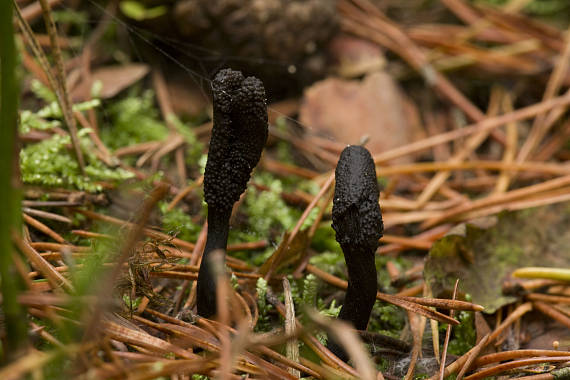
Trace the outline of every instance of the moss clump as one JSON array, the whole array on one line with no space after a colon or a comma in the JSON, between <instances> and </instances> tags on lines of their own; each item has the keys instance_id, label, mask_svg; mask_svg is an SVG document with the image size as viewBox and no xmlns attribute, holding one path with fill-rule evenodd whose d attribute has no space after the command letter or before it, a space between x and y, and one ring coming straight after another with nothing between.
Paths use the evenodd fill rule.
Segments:
<instances>
[{"instance_id":1,"label":"moss clump","mask_svg":"<svg viewBox=\"0 0 570 380\"><path fill-rule=\"evenodd\" d=\"M318 252L323 252L328 251L340 255L339 257L342 258L342 251L339 245L336 241L335 237L335 233L331 226L331 221L327 221L321 223L317 229L311 243L311 247Z\"/></svg>"},{"instance_id":2,"label":"moss clump","mask_svg":"<svg viewBox=\"0 0 570 380\"><path fill-rule=\"evenodd\" d=\"M249 190L246 196L245 205L247 209L248 221L248 225L251 231L259 237L267 236L272 228L278 230L287 230L292 229L295 225L299 212L287 206L281 197L283 187L280 180L272 178L265 178L260 182L264 182L269 187L269 191L260 191L250 186Z\"/></svg>"},{"instance_id":3,"label":"moss clump","mask_svg":"<svg viewBox=\"0 0 570 380\"><path fill-rule=\"evenodd\" d=\"M452 339L450 340L448 348L449 353L459 356L464 354L476 344L476 331L474 325L474 313L463 311L459 313L458 319L461 323L453 328L454 335Z\"/></svg>"},{"instance_id":4,"label":"moss clump","mask_svg":"<svg viewBox=\"0 0 570 380\"><path fill-rule=\"evenodd\" d=\"M192 166L199 167L200 161L203 154L204 149L204 145L198 140L195 133L188 126L181 122L174 114L168 116L168 120L174 127L179 134L183 136L187 147L185 156L187 164Z\"/></svg>"},{"instance_id":5,"label":"moss clump","mask_svg":"<svg viewBox=\"0 0 570 380\"><path fill-rule=\"evenodd\" d=\"M320 269L332 274L336 275L342 278L345 278L344 269L345 265L344 258L342 252L324 252L310 258L310 264L314 265Z\"/></svg>"},{"instance_id":6,"label":"moss clump","mask_svg":"<svg viewBox=\"0 0 570 380\"><path fill-rule=\"evenodd\" d=\"M120 181L133 177L132 173L120 168L113 169L108 167L94 155L95 147L87 136L88 130L83 128L78 134L82 151L83 151L86 164L85 169L85 176L80 173L79 166L75 158L68 147L71 143L70 136L55 135L39 143L30 145L20 151L20 163L23 182L29 184L69 188L92 192L100 191L102 187L97 181Z\"/></svg>"},{"instance_id":7,"label":"moss clump","mask_svg":"<svg viewBox=\"0 0 570 380\"><path fill-rule=\"evenodd\" d=\"M193 222L190 216L179 208L175 208L172 210L168 211L168 202L159 202L159 208L162 214L162 228L170 234L174 234L179 238L186 241L196 241L201 230L201 226Z\"/></svg>"},{"instance_id":8,"label":"moss clump","mask_svg":"<svg viewBox=\"0 0 570 380\"><path fill-rule=\"evenodd\" d=\"M171 132L165 123L160 118L159 112L154 103L154 95L152 91L148 90L139 95L135 93L109 107L109 112L112 118L110 125L102 129L101 137L105 144L112 149L116 149L127 146L146 142L166 140ZM167 116L169 122L178 134L184 138L186 149L185 156L187 164L198 169L204 146L198 140L193 130L173 114Z\"/></svg>"},{"instance_id":9,"label":"moss clump","mask_svg":"<svg viewBox=\"0 0 570 380\"><path fill-rule=\"evenodd\" d=\"M393 305L381 303L377 301L372 310L369 327L370 331L378 332L395 338L398 338L405 325L405 312L401 309Z\"/></svg>"},{"instance_id":10,"label":"moss clump","mask_svg":"<svg viewBox=\"0 0 570 380\"><path fill-rule=\"evenodd\" d=\"M154 96L152 91L146 91L140 96L130 96L114 104L109 107L109 112L112 118L112 124L101 131L101 138L107 146L113 149L144 142L165 140L169 132L165 124L159 120L159 114L154 105Z\"/></svg>"},{"instance_id":11,"label":"moss clump","mask_svg":"<svg viewBox=\"0 0 570 380\"><path fill-rule=\"evenodd\" d=\"M267 281L262 278L259 278L256 283L257 299L258 306L259 312L259 318L258 322L255 327L255 332L265 332L270 331L273 327L271 324L270 312L274 307L266 302L266 298L268 287Z\"/></svg>"}]
</instances>

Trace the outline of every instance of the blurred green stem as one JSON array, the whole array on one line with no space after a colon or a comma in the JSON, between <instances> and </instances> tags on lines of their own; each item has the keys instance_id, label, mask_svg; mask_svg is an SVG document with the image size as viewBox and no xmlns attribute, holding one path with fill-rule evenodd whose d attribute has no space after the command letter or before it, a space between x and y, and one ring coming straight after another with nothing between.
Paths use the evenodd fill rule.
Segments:
<instances>
[{"instance_id":1,"label":"blurred green stem","mask_svg":"<svg viewBox=\"0 0 570 380\"><path fill-rule=\"evenodd\" d=\"M20 197L18 173L17 127L18 107L18 88L16 74L16 55L13 25L13 5L11 1L0 1L0 171L0 199L3 205L0 215L0 266L2 305L5 321L4 327L6 335L3 345L4 360L10 359L23 353L27 340L27 327L25 314L17 299L22 287L22 281L13 264L12 255L16 254L12 242L12 236L19 233L21 224L20 207Z\"/></svg>"}]
</instances>

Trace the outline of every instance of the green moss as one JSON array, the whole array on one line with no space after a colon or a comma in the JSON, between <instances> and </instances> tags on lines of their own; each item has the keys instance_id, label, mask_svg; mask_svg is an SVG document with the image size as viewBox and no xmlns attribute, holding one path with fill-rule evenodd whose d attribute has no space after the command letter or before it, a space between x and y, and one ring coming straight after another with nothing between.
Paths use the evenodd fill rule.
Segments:
<instances>
[{"instance_id":1,"label":"green moss","mask_svg":"<svg viewBox=\"0 0 570 380\"><path fill-rule=\"evenodd\" d=\"M255 327L255 332L261 332L270 331L272 328L270 321L269 314L270 310L274 307L266 302L266 297L268 286L267 281L262 278L259 278L256 283L257 299L258 306L259 312L259 317L258 322Z\"/></svg>"},{"instance_id":2,"label":"green moss","mask_svg":"<svg viewBox=\"0 0 570 380\"><path fill-rule=\"evenodd\" d=\"M398 338L405 325L405 312L401 309L393 305L381 303L377 301L374 306L371 315L369 326L370 331L378 332L395 338Z\"/></svg>"},{"instance_id":3,"label":"green moss","mask_svg":"<svg viewBox=\"0 0 570 380\"><path fill-rule=\"evenodd\" d=\"M318 255L316 255L310 258L310 263L327 272L345 278L343 268L345 264L344 259L342 252L323 252Z\"/></svg>"},{"instance_id":4,"label":"green moss","mask_svg":"<svg viewBox=\"0 0 570 380\"><path fill-rule=\"evenodd\" d=\"M463 311L458 314L459 325L453 327L453 338L449 341L448 352L452 354L459 356L464 354L476 344L476 332L474 324L474 313Z\"/></svg>"},{"instance_id":5,"label":"green moss","mask_svg":"<svg viewBox=\"0 0 570 380\"><path fill-rule=\"evenodd\" d=\"M253 185L249 185L246 195L242 210L244 214L248 216L247 224L243 230L230 230L230 241L252 241L270 238L280 235L285 231L292 230L301 215L301 211L287 205L282 199L283 185L281 180L274 177L268 173L260 173L255 176L256 182L269 187L269 191L263 191L257 190ZM309 215L309 217L303 227L313 223L316 217L316 211Z\"/></svg>"},{"instance_id":6,"label":"green moss","mask_svg":"<svg viewBox=\"0 0 570 380\"><path fill-rule=\"evenodd\" d=\"M32 112L28 110L23 110L20 114L20 121L19 132L22 134L29 133L33 129L42 130L46 130L51 129L55 127L61 126L61 122L58 120L47 120L43 119L36 113Z\"/></svg>"},{"instance_id":7,"label":"green moss","mask_svg":"<svg viewBox=\"0 0 570 380\"><path fill-rule=\"evenodd\" d=\"M245 201L245 205L247 209L248 220L248 224L253 233L259 236L268 236L271 228L282 230L291 230L295 225L297 220L295 214L291 208L287 206L281 197L282 185L278 178L268 184L270 191L260 191L250 186Z\"/></svg>"},{"instance_id":8,"label":"green moss","mask_svg":"<svg viewBox=\"0 0 570 380\"><path fill-rule=\"evenodd\" d=\"M327 221L321 223L315 232L311 245L312 248L319 252L323 252L327 251L342 255L342 251L339 245L336 241L335 236L335 232L332 228L331 221Z\"/></svg>"},{"instance_id":9,"label":"green moss","mask_svg":"<svg viewBox=\"0 0 570 380\"><path fill-rule=\"evenodd\" d=\"M162 227L168 234L175 235L179 238L186 241L196 241L201 230L202 226L193 222L190 216L179 208L174 208L173 210L167 211L168 206L168 202L163 201L159 203L159 208L162 214Z\"/></svg>"},{"instance_id":10,"label":"green moss","mask_svg":"<svg viewBox=\"0 0 570 380\"><path fill-rule=\"evenodd\" d=\"M68 147L71 143L70 137L57 135L36 144L29 145L20 151L20 164L23 182L29 184L77 189L91 192L100 191L102 188L98 181L117 182L133 177L132 173L120 168L113 169L108 167L94 155L95 147L87 136L88 130L83 128L78 134L85 161L85 176L81 175L78 163Z\"/></svg>"},{"instance_id":11,"label":"green moss","mask_svg":"<svg viewBox=\"0 0 570 380\"><path fill-rule=\"evenodd\" d=\"M151 141L160 141L167 138L169 131L165 124L159 120L159 113L154 104L153 91L147 90L140 96L130 96L110 106L107 110L111 116L111 125L101 130L101 137L105 144L112 149L116 149L126 146Z\"/></svg>"},{"instance_id":12,"label":"green moss","mask_svg":"<svg viewBox=\"0 0 570 380\"><path fill-rule=\"evenodd\" d=\"M310 274L305 277L303 284L303 288L302 305L301 307L308 307L315 308L316 306L318 286L318 280L316 276L312 274Z\"/></svg>"},{"instance_id":13,"label":"green moss","mask_svg":"<svg viewBox=\"0 0 570 380\"><path fill-rule=\"evenodd\" d=\"M47 103L47 105L37 111L22 110L20 114L19 132L23 134L29 132L33 129L46 130L56 127L62 126L62 122L63 116L55 95L50 89L37 80L32 80L31 85L31 89L35 96ZM86 111L98 107L100 103L99 99L95 99L76 104L72 107L74 111Z\"/></svg>"},{"instance_id":14,"label":"green moss","mask_svg":"<svg viewBox=\"0 0 570 380\"><path fill-rule=\"evenodd\" d=\"M56 102L57 98L55 94L52 90L37 79L33 79L30 84L30 88L36 97L45 101L48 103Z\"/></svg>"},{"instance_id":15,"label":"green moss","mask_svg":"<svg viewBox=\"0 0 570 380\"><path fill-rule=\"evenodd\" d=\"M178 133L184 137L187 146L185 154L186 162L187 164L192 166L199 167L200 161L203 154L204 146L197 138L196 135L191 128L183 123L174 115L168 115L168 121L174 126Z\"/></svg>"}]
</instances>

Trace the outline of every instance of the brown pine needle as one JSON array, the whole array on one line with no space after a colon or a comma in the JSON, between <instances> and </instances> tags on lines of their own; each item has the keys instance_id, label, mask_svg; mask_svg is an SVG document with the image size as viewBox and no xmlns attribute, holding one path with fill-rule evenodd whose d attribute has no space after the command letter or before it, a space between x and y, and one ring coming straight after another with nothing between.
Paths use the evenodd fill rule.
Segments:
<instances>
[{"instance_id":1,"label":"brown pine needle","mask_svg":"<svg viewBox=\"0 0 570 380\"><path fill-rule=\"evenodd\" d=\"M446 333L444 342L442 350L442 357L440 361L440 372L439 379L442 380L444 379L445 367L448 346L450 338L452 325L449 324L446 329ZM457 279L454 288L452 298L454 301L457 295L459 279ZM454 310L450 310L450 317L454 317Z\"/></svg>"}]
</instances>

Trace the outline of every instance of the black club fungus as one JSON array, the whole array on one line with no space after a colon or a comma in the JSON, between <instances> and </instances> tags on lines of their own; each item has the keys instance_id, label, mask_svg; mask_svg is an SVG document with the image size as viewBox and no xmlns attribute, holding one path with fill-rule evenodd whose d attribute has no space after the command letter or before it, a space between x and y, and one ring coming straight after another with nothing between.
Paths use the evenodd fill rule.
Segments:
<instances>
[{"instance_id":1,"label":"black club fungus","mask_svg":"<svg viewBox=\"0 0 570 380\"><path fill-rule=\"evenodd\" d=\"M348 287L343 305L338 318L348 321L358 330L365 330L375 301L377 290L377 276L375 264L375 252L383 233L383 225L381 211L378 203L379 192L374 162L368 150L360 146L349 146L343 150L338 162L335 173L335 189L332 214L332 226L336 233L336 239L340 244L344 254L348 272ZM328 348L345 362L349 358L341 346L333 340L329 340Z\"/></svg>"},{"instance_id":2,"label":"black club fungus","mask_svg":"<svg viewBox=\"0 0 570 380\"><path fill-rule=\"evenodd\" d=\"M209 259L210 253L218 249L226 251L230 217L233 205L245 190L253 168L257 165L268 136L268 123L265 91L261 81L253 77L244 78L241 72L225 68L217 74L212 83L214 120L209 152L204 177L204 190L205 200L208 205L208 234L197 285L197 310L199 315L209 317L216 314L216 281Z\"/></svg>"}]
</instances>

